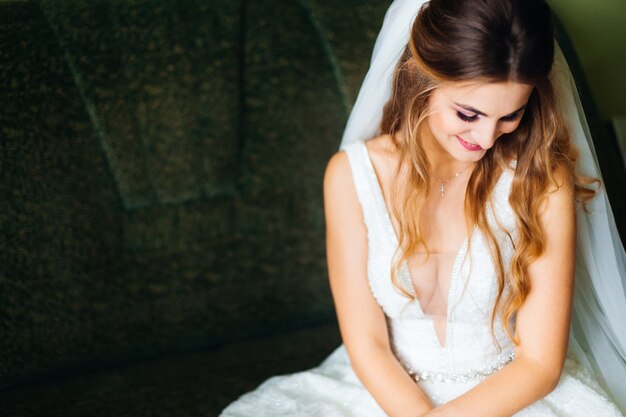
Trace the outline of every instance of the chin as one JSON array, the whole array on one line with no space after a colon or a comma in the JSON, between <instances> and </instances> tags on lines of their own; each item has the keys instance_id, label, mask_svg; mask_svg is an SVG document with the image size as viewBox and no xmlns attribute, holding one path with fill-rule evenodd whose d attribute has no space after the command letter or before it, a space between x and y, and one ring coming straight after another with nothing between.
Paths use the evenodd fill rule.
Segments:
<instances>
[{"instance_id":1,"label":"chin","mask_svg":"<svg viewBox=\"0 0 626 417\"><path fill-rule=\"evenodd\" d=\"M483 158L486 154L486 150L484 149L477 151L470 151L463 149L456 149L457 152L451 153L457 161L464 162L476 162Z\"/></svg>"}]
</instances>

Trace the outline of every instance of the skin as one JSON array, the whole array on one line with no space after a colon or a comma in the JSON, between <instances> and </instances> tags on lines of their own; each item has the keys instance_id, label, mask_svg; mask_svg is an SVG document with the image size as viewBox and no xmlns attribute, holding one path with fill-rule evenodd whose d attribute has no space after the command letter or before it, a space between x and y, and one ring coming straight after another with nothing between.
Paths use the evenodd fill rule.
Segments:
<instances>
[{"instance_id":1,"label":"skin","mask_svg":"<svg viewBox=\"0 0 626 417\"><path fill-rule=\"evenodd\" d=\"M357 376L387 414L392 417L429 416L509 416L547 395L557 385L566 354L573 287L575 240L575 213L573 189L563 172L554 173L560 186L552 189L540 214L546 241L546 252L528 268L531 291L517 315L516 335L520 341L514 360L466 393L442 406L434 408L427 397L406 373L392 353L384 314L372 295L367 282L367 234L346 154L340 150L330 159L324 177L324 193L329 277L342 337ZM431 112L422 135L426 152L435 176L448 179L461 169L468 168L446 186L446 199L437 194L437 183L433 184L433 195L428 196L424 216L420 221L432 225L424 236L433 251L447 252L456 250L466 233L462 203L468 178L474 163L480 159L501 135L516 129L521 118L511 116L526 103L532 90L527 84L508 83L453 83L439 86L433 93L430 104ZM389 201L389 187L399 157L388 136L381 136L366 143L386 200ZM462 146L457 137L483 148L477 151L469 151ZM472 122L462 121L458 115L459 110L467 117L477 116ZM463 108L459 104L481 111L481 115ZM399 223L392 219L397 232Z\"/></svg>"},{"instance_id":2,"label":"skin","mask_svg":"<svg viewBox=\"0 0 626 417\"><path fill-rule=\"evenodd\" d=\"M433 93L430 102L431 113L427 121L427 129L423 132L425 140L425 150L436 175L441 178L448 178L459 170L480 160L502 134L509 133L516 129L523 115L523 109L532 91L531 85L510 82L504 83L450 83L439 86ZM482 148L477 151L469 151L462 146L457 138ZM485 114L481 115L467 108L472 108ZM461 119L458 113L471 120Z\"/></svg>"}]
</instances>

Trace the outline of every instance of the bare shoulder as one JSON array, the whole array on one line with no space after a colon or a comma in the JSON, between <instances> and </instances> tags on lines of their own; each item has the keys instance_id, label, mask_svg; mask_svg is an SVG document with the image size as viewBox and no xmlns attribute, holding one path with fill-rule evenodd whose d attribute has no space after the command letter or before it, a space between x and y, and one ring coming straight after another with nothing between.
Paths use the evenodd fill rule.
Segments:
<instances>
[{"instance_id":1,"label":"bare shoulder","mask_svg":"<svg viewBox=\"0 0 626 417\"><path fill-rule=\"evenodd\" d=\"M368 140L365 143L367 147L371 157L375 159L383 159L387 160L397 158L398 156L398 150L392 139L390 135L385 134Z\"/></svg>"},{"instance_id":2,"label":"bare shoulder","mask_svg":"<svg viewBox=\"0 0 626 417\"><path fill-rule=\"evenodd\" d=\"M566 168L561 166L554 169L552 173L552 181L549 186L542 212L543 216L558 216L563 214L563 212L573 212L575 209L575 200L574 179L572 173Z\"/></svg>"},{"instance_id":3,"label":"bare shoulder","mask_svg":"<svg viewBox=\"0 0 626 417\"><path fill-rule=\"evenodd\" d=\"M397 148L389 135L382 135L365 141L365 145L377 175L383 184L383 188L386 188L387 179L392 175L399 157ZM333 154L327 165L324 177L324 188L327 195L331 193L338 196L346 192L348 188L353 188L352 172L350 166L347 154L342 150Z\"/></svg>"},{"instance_id":4,"label":"bare shoulder","mask_svg":"<svg viewBox=\"0 0 626 417\"><path fill-rule=\"evenodd\" d=\"M552 177L554 181L550 190L553 192L558 191L562 188L564 188L563 192L573 192L573 182L574 180L573 173L563 165L559 165L552 172Z\"/></svg>"},{"instance_id":5,"label":"bare shoulder","mask_svg":"<svg viewBox=\"0 0 626 417\"><path fill-rule=\"evenodd\" d=\"M576 222L576 212L575 193L573 180L571 172L564 168L557 168L552 174L553 180L539 209L540 220L545 236L546 254L558 252L563 250L568 251L573 251L575 246Z\"/></svg>"},{"instance_id":6,"label":"bare shoulder","mask_svg":"<svg viewBox=\"0 0 626 417\"><path fill-rule=\"evenodd\" d=\"M343 219L359 211L359 204L353 175L348 156L345 151L341 150L332 155L327 164L324 176L323 184L324 204L326 212L327 224L336 223L341 223Z\"/></svg>"},{"instance_id":7,"label":"bare shoulder","mask_svg":"<svg viewBox=\"0 0 626 417\"><path fill-rule=\"evenodd\" d=\"M367 239L365 222L347 153L342 150L334 154L330 159L327 165L324 177L324 207L326 231L327 255L329 266L329 271L331 283L343 282L346 278L354 275L346 274L345 270L350 270L361 264L365 264L367 255Z\"/></svg>"},{"instance_id":8,"label":"bare shoulder","mask_svg":"<svg viewBox=\"0 0 626 417\"><path fill-rule=\"evenodd\" d=\"M324 189L326 193L341 189L347 187L350 183L352 179L352 175L349 161L346 152L341 150L331 156L327 164L324 176Z\"/></svg>"}]
</instances>

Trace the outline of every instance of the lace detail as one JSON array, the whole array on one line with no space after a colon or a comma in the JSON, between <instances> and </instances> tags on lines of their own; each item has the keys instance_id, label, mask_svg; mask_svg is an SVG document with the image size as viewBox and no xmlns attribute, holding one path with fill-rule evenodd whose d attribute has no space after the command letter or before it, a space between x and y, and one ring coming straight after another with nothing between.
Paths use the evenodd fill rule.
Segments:
<instances>
[{"instance_id":1,"label":"lace detail","mask_svg":"<svg viewBox=\"0 0 626 417\"><path fill-rule=\"evenodd\" d=\"M457 382L464 383L473 380L482 380L488 376L501 369L515 358L515 352L511 352L497 363L493 365L484 367L480 369L473 369L460 373L449 373L441 372L423 371L421 372L410 369L407 371L412 378L417 382Z\"/></svg>"}]
</instances>

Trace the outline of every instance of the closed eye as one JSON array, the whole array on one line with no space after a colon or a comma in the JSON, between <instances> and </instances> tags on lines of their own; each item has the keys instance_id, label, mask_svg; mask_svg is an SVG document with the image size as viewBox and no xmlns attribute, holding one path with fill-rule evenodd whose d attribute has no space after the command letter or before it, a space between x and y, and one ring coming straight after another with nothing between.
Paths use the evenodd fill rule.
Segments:
<instances>
[{"instance_id":1,"label":"closed eye","mask_svg":"<svg viewBox=\"0 0 626 417\"><path fill-rule=\"evenodd\" d=\"M459 118L465 122L473 122L477 120L478 119L478 115L469 116L459 111L456 112L456 113Z\"/></svg>"},{"instance_id":2,"label":"closed eye","mask_svg":"<svg viewBox=\"0 0 626 417\"><path fill-rule=\"evenodd\" d=\"M469 123L474 122L478 119L478 115L474 115L470 116L463 113L464 112L457 111L456 113L459 118L465 122ZM513 122L517 120L522 114L523 110L521 110L507 116L502 117L501 120L505 122Z\"/></svg>"},{"instance_id":3,"label":"closed eye","mask_svg":"<svg viewBox=\"0 0 626 417\"><path fill-rule=\"evenodd\" d=\"M512 114L501 118L502 121L507 122L512 122L517 120L522 115L522 111L518 111Z\"/></svg>"}]
</instances>

